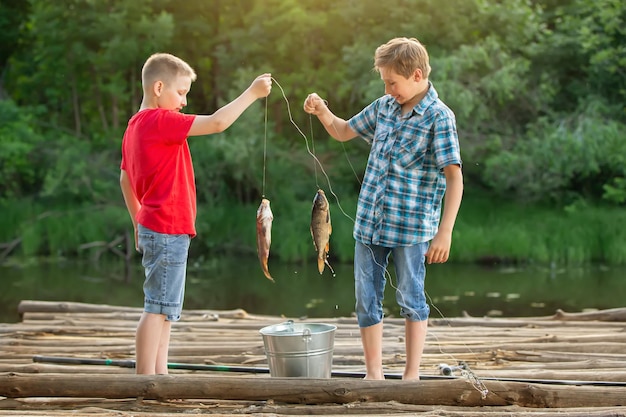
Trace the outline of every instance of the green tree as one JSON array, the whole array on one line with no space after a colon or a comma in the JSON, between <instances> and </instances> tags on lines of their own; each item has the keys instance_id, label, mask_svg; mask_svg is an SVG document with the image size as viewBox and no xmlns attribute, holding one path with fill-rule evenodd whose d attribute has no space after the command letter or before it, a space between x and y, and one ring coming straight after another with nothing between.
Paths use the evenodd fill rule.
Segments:
<instances>
[{"instance_id":1,"label":"green tree","mask_svg":"<svg viewBox=\"0 0 626 417\"><path fill-rule=\"evenodd\" d=\"M518 141L510 151L505 151L490 158L487 162L485 176L487 182L501 192L511 192L513 196L526 200L547 201L569 204L582 199L596 201L603 197L609 201L620 203L624 183L618 179L626 177L626 125L611 119L610 115L615 111L603 103L602 99L589 100L578 112L558 121L544 118L532 125L525 137Z\"/></svg>"},{"instance_id":2,"label":"green tree","mask_svg":"<svg viewBox=\"0 0 626 417\"><path fill-rule=\"evenodd\" d=\"M75 136L90 139L106 136L120 129L122 123L139 105L140 80L137 75L146 56L170 42L173 29L172 16L160 11L157 2L149 0L64 0L57 2L30 0L31 10L28 36L31 40L31 52L18 57L11 69L12 85L10 93L19 105L34 102L46 105L49 124L73 131Z\"/></svg>"},{"instance_id":3,"label":"green tree","mask_svg":"<svg viewBox=\"0 0 626 417\"><path fill-rule=\"evenodd\" d=\"M0 99L3 99L5 95L3 87L4 77L10 57L16 53L22 45L22 39L24 28L24 24L27 18L29 10L27 1L18 2L7 0L0 0Z\"/></svg>"},{"instance_id":4,"label":"green tree","mask_svg":"<svg viewBox=\"0 0 626 417\"><path fill-rule=\"evenodd\" d=\"M555 98L549 105L556 113L575 111L581 101L585 100L591 95L603 96L610 104L621 104L615 115L623 120L626 115L624 104L626 96L626 74L623 69L626 65L626 4L619 0L572 0L545 2L545 22L550 31L542 43L538 45L534 59L535 72L548 77L555 92Z\"/></svg>"},{"instance_id":5,"label":"green tree","mask_svg":"<svg viewBox=\"0 0 626 417\"><path fill-rule=\"evenodd\" d=\"M33 126L33 121L36 117L34 113L27 112L25 108L21 109L10 100L0 100L0 179L0 200L23 198L28 196L37 191L43 182L45 173L45 138Z\"/></svg>"}]
</instances>

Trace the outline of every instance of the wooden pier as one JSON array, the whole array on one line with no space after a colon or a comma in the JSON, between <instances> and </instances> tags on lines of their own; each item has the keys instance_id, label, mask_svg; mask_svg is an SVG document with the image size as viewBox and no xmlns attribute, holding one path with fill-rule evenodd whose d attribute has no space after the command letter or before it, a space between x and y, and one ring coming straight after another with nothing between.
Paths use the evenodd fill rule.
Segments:
<instances>
[{"instance_id":1,"label":"wooden pier","mask_svg":"<svg viewBox=\"0 0 626 417\"><path fill-rule=\"evenodd\" d=\"M285 416L289 415L360 416L527 416L626 417L626 308L584 313L566 313L559 311L551 317L431 319L421 371L422 381L406 382L399 379L404 365L404 321L398 318L385 318L384 351L385 381L362 381L364 368L358 327L353 317L313 319L253 315L245 311L185 310L181 321L173 324L170 355L170 375L140 376L134 374L134 331L142 310L136 308L63 302L24 301L19 304L21 322L0 324L0 416L88 416L169 417L177 415L210 416ZM333 361L333 377L326 379L270 377L261 334L262 327L287 321L336 324Z\"/></svg>"}]
</instances>

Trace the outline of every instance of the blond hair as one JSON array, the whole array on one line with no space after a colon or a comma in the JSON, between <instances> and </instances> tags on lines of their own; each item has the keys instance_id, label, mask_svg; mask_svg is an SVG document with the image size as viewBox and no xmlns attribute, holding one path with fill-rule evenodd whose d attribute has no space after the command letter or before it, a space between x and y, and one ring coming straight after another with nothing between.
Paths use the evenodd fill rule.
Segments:
<instances>
[{"instance_id":1,"label":"blond hair","mask_svg":"<svg viewBox=\"0 0 626 417\"><path fill-rule=\"evenodd\" d=\"M408 79L416 69L421 69L423 78L428 78L431 70L428 53L424 45L414 38L398 37L391 40L377 48L375 52L374 64L374 68L377 72L381 68L388 68Z\"/></svg>"},{"instance_id":2,"label":"blond hair","mask_svg":"<svg viewBox=\"0 0 626 417\"><path fill-rule=\"evenodd\" d=\"M197 76L195 72L191 66L181 59L173 55L166 53L155 53L148 58L144 64L142 70L142 82L144 91L157 81L171 82L176 76L189 76L191 81L195 81Z\"/></svg>"}]
</instances>

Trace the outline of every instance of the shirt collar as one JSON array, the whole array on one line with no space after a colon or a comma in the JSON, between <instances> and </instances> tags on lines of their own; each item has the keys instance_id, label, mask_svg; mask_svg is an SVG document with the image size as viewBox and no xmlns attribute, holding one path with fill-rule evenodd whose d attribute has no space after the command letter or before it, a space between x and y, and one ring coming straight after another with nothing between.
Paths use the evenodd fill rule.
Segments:
<instances>
[{"instance_id":1,"label":"shirt collar","mask_svg":"<svg viewBox=\"0 0 626 417\"><path fill-rule=\"evenodd\" d=\"M426 94L422 100L414 106L411 112L411 116L414 112L422 117L426 111L438 98L438 94L436 90L430 81L428 81L428 90ZM396 99L391 98L391 101L393 108L399 110L401 106L394 100Z\"/></svg>"}]
</instances>

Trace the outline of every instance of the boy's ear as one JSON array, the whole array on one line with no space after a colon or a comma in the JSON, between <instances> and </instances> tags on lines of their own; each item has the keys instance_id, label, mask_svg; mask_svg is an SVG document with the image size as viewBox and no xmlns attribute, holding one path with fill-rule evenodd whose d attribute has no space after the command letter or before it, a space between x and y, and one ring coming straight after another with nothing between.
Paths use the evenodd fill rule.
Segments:
<instances>
[{"instance_id":1,"label":"boy's ear","mask_svg":"<svg viewBox=\"0 0 626 417\"><path fill-rule=\"evenodd\" d=\"M160 97L161 94L163 90L164 85L162 81L155 81L153 85L153 92L156 97Z\"/></svg>"},{"instance_id":2,"label":"boy's ear","mask_svg":"<svg viewBox=\"0 0 626 417\"><path fill-rule=\"evenodd\" d=\"M413 76L414 81L417 82L421 81L423 79L423 75L422 70L418 68L419 69L415 69Z\"/></svg>"}]
</instances>

